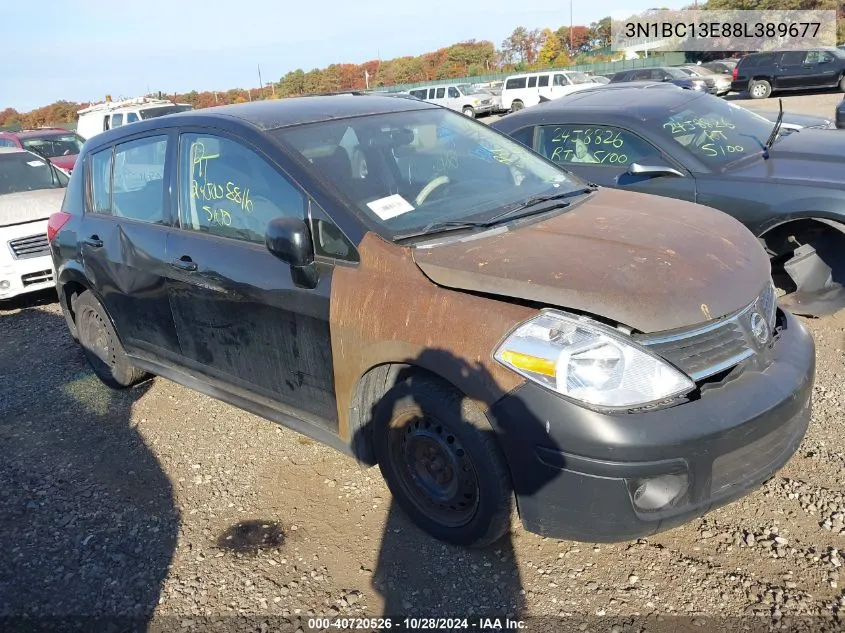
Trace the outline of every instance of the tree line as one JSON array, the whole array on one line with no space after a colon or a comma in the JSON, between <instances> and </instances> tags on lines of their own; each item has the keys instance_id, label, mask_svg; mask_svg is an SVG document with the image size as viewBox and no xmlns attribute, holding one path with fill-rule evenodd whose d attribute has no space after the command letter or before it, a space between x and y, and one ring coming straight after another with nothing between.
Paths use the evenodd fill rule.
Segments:
<instances>
[{"instance_id":1,"label":"tree line","mask_svg":"<svg viewBox=\"0 0 845 633\"><path fill-rule=\"evenodd\" d=\"M320 69L290 71L279 80L262 87L229 89L224 91L194 91L166 96L177 101L190 104L197 109L220 105L319 93L387 87L395 85L536 69L610 60L611 18L606 17L589 25L562 26L556 29L529 29L520 25L497 47L489 40L469 40L417 56L405 56L387 60L371 60L360 64L336 63ZM836 9L839 41L845 41L845 0L708 0L698 5L699 9L759 10L768 9ZM73 123L77 118L76 111L90 104L59 101L25 113L10 108L0 111L0 126L17 126L32 128L53 124ZM702 58L709 54L690 54L689 58Z\"/></svg>"}]
</instances>

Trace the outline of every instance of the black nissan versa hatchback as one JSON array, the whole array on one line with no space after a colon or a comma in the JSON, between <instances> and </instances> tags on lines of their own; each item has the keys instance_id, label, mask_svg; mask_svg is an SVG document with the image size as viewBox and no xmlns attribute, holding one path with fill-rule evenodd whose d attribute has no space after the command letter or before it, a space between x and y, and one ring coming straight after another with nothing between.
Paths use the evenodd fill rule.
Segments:
<instances>
[{"instance_id":1,"label":"black nissan versa hatchback","mask_svg":"<svg viewBox=\"0 0 845 633\"><path fill-rule=\"evenodd\" d=\"M62 311L98 377L114 387L128 387L154 373L284 424L380 468L398 505L426 532L451 543L479 546L496 540L508 530L513 500L526 528L548 536L589 541L618 541L666 529L748 493L774 474L793 454L808 428L815 366L814 341L799 321L777 305L767 255L746 227L722 212L679 200L595 187L495 130L450 110L412 99L352 94L257 102L170 115L105 132L86 142L60 210L50 218L48 231Z\"/></svg>"}]
</instances>

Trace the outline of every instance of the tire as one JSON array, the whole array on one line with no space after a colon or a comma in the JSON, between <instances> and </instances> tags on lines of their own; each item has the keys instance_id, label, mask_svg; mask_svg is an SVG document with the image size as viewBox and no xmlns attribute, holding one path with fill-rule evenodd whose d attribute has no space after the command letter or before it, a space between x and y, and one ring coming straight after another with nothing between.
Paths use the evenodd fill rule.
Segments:
<instances>
[{"instance_id":1,"label":"tire","mask_svg":"<svg viewBox=\"0 0 845 633\"><path fill-rule=\"evenodd\" d=\"M130 364L108 316L99 302L90 291L85 291L76 299L74 306L79 342L88 361L95 373L102 382L115 389L122 389L132 386L147 376L146 373Z\"/></svg>"},{"instance_id":2,"label":"tire","mask_svg":"<svg viewBox=\"0 0 845 633\"><path fill-rule=\"evenodd\" d=\"M475 112L473 108L468 106L467 106L462 109L462 113L466 116L470 118L475 118Z\"/></svg>"},{"instance_id":3,"label":"tire","mask_svg":"<svg viewBox=\"0 0 845 633\"><path fill-rule=\"evenodd\" d=\"M458 546L484 547L498 540L509 531L513 496L509 473L497 439L482 413L458 391L433 377L416 375L392 388L373 409L373 447L381 472L397 503L416 525L436 539Z\"/></svg>"},{"instance_id":4,"label":"tire","mask_svg":"<svg viewBox=\"0 0 845 633\"><path fill-rule=\"evenodd\" d=\"M511 107L511 111L514 112L518 111L524 108L524 103L520 100L514 100L512 103Z\"/></svg>"},{"instance_id":5,"label":"tire","mask_svg":"<svg viewBox=\"0 0 845 633\"><path fill-rule=\"evenodd\" d=\"M769 81L765 80L751 80L748 88L749 96L753 99L764 99L769 97L772 92L772 87Z\"/></svg>"},{"instance_id":6,"label":"tire","mask_svg":"<svg viewBox=\"0 0 845 633\"><path fill-rule=\"evenodd\" d=\"M839 82L838 87L840 91L841 92L845 93L845 75L844 75L840 78Z\"/></svg>"}]
</instances>

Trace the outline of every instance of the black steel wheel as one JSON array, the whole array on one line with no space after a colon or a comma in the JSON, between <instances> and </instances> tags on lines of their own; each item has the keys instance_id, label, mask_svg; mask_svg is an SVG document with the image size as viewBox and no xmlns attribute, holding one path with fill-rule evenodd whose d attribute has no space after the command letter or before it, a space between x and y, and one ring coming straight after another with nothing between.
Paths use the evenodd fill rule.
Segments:
<instances>
[{"instance_id":1,"label":"black steel wheel","mask_svg":"<svg viewBox=\"0 0 845 633\"><path fill-rule=\"evenodd\" d=\"M428 375L416 375L393 387L374 409L373 432L374 449L382 473L396 501L417 525L436 538L453 544L480 547L496 541L507 532L509 526L512 494L509 473L497 440L482 414L452 387Z\"/></svg>"},{"instance_id":2,"label":"black steel wheel","mask_svg":"<svg viewBox=\"0 0 845 633\"><path fill-rule=\"evenodd\" d=\"M79 340L87 360L100 380L110 387L118 389L129 387L146 377L146 373L130 364L123 348L105 311L89 290L76 297L74 304L75 318Z\"/></svg>"}]
</instances>

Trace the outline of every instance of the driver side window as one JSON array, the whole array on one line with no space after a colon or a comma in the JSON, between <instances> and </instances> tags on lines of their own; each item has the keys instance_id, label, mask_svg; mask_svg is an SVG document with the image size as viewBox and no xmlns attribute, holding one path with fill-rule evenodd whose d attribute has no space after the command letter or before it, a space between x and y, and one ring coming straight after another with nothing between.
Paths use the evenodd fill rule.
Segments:
<instances>
[{"instance_id":1,"label":"driver side window","mask_svg":"<svg viewBox=\"0 0 845 633\"><path fill-rule=\"evenodd\" d=\"M256 152L233 140L213 135L183 134L180 139L180 221L182 228L227 238L264 244L267 225L272 219L282 216L303 218L305 213L305 197L299 189Z\"/></svg>"},{"instance_id":2,"label":"driver side window","mask_svg":"<svg viewBox=\"0 0 845 633\"><path fill-rule=\"evenodd\" d=\"M659 152L644 140L629 131L610 126L578 125L547 125L538 127L537 142L540 153L547 158L559 164L593 164L597 166L618 167L627 167L636 162L650 161L662 163Z\"/></svg>"}]
</instances>

